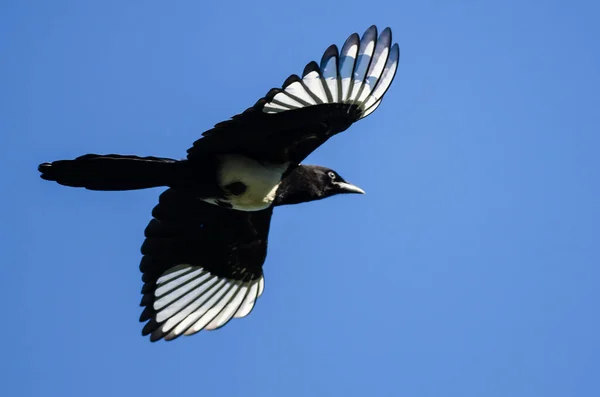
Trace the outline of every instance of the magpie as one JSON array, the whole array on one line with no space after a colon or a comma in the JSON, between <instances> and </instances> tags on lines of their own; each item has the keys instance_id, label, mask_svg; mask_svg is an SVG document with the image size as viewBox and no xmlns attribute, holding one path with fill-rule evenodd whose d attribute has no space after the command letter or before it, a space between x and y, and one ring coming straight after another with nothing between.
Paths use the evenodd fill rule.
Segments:
<instances>
[{"instance_id":1,"label":"magpie","mask_svg":"<svg viewBox=\"0 0 600 397\"><path fill-rule=\"evenodd\" d=\"M220 328L232 319L245 317L251 312L265 285L262 267L266 258L268 233L274 207L312 201L347 193L365 193L362 189L348 182L335 171L321 166L300 164L307 156L330 138L371 113L379 106L395 75L399 60L399 45L392 43L391 29L386 27L379 35L376 26L370 26L361 37L355 33L349 36L339 51L335 44L327 48L319 64L313 61L307 64L301 76L291 75L280 88L272 89L252 107L207 131L187 150L187 158L180 160L165 158L110 154L106 155L88 154L72 159L39 164L40 178L67 186L104 191L118 191L166 187L152 213L152 218L145 230L140 267L143 281L140 322L144 323L142 334L153 342Z\"/></svg>"}]
</instances>

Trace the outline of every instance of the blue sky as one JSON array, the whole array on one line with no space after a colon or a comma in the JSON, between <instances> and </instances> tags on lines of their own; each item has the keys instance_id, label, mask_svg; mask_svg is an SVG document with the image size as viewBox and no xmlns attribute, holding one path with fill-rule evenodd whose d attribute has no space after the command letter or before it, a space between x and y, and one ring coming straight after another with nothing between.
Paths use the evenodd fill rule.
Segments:
<instances>
[{"instance_id":1,"label":"blue sky","mask_svg":"<svg viewBox=\"0 0 600 397\"><path fill-rule=\"evenodd\" d=\"M9 396L309 396L600 396L600 292L599 127L600 58L597 2L537 1L377 1L229 2L9 1L0 4L0 143L4 183L2 240L3 266L0 288L4 301L1 340L2 387ZM334 43L340 44L354 31L362 32L370 25L391 26L402 51L398 75L379 110L318 150L306 162L327 165L366 190L367 196L346 196L277 210L272 222L265 291L250 317L234 321L218 331L154 345L141 336L139 253L145 227L161 190L113 193L69 189L38 179L37 163L89 153L116 153L181 157L202 131L244 109Z\"/></svg>"}]
</instances>

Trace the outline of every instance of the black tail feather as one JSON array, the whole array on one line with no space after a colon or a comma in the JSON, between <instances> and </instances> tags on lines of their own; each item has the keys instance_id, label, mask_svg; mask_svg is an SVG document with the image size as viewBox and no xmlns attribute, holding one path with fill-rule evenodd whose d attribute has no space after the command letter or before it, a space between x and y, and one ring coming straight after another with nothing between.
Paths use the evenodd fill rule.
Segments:
<instances>
[{"instance_id":1,"label":"black tail feather","mask_svg":"<svg viewBox=\"0 0 600 397\"><path fill-rule=\"evenodd\" d=\"M142 189L163 186L172 186L181 176L180 170L185 166L185 162L167 158L130 156L113 154L105 155L88 154L72 160L62 160L40 164L38 169L41 173L41 178L50 181L55 181L62 185L74 187L82 187L92 190L114 191Z\"/></svg>"}]
</instances>

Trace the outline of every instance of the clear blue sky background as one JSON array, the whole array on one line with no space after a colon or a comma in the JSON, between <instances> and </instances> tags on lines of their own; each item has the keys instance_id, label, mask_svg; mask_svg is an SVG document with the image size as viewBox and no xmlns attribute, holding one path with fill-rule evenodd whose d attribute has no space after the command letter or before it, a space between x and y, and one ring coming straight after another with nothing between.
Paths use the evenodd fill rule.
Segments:
<instances>
[{"instance_id":1,"label":"clear blue sky background","mask_svg":"<svg viewBox=\"0 0 600 397\"><path fill-rule=\"evenodd\" d=\"M7 396L487 396L600 396L600 154L600 62L597 1L313 1L174 1L9 1L0 4L0 146L2 162L2 255L1 394ZM354 31L362 32L370 25L391 26L402 53L398 76L379 110L314 153L307 162L330 166L367 191L367 196L346 196L277 210L272 222L265 291L252 314L217 331L156 345L141 337L139 251L145 227L161 189L113 194L69 189L38 179L37 163L89 153L117 153L181 157L202 131L242 110L336 42L339 46Z\"/></svg>"}]
</instances>

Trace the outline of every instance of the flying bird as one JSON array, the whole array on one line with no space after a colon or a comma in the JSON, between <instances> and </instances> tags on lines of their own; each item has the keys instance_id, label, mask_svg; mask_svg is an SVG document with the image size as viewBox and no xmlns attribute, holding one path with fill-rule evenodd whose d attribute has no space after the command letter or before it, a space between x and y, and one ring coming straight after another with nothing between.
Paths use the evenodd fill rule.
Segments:
<instances>
[{"instance_id":1,"label":"flying bird","mask_svg":"<svg viewBox=\"0 0 600 397\"><path fill-rule=\"evenodd\" d=\"M153 218L146 227L140 267L143 281L140 322L144 323L142 334L152 341L172 339L222 327L233 318L242 318L250 313L265 287L263 272L270 222L274 207L312 201L347 193L365 193L362 189L346 181L336 171L321 166L300 164L308 155L329 139L371 113L379 106L395 75L399 60L399 44L392 44L391 30L387 27L379 35L376 26L370 26L361 37L355 33L348 37L340 51L335 44L327 48L319 64L313 61L307 64L301 76L291 75L280 88L272 89L252 107L207 131L191 146L184 160L111 154L105 155L89 154L73 159L40 164L41 178L67 186L104 191L117 191L166 187L152 213Z\"/></svg>"}]
</instances>

